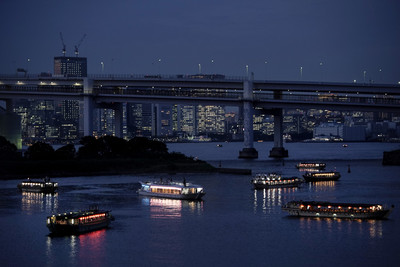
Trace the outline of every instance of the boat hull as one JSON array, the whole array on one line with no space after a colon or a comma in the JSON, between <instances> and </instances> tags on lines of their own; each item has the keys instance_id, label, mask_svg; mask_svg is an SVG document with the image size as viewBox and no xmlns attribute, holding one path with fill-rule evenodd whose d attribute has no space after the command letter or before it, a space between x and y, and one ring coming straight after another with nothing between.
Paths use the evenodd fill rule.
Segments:
<instances>
[{"instance_id":1,"label":"boat hull","mask_svg":"<svg viewBox=\"0 0 400 267\"><path fill-rule=\"evenodd\" d=\"M305 181L307 182L311 182L326 181L335 181L339 180L340 176L334 177L325 178L321 177L320 178L310 177L303 176Z\"/></svg>"},{"instance_id":2,"label":"boat hull","mask_svg":"<svg viewBox=\"0 0 400 267\"><path fill-rule=\"evenodd\" d=\"M55 224L48 224L47 226L50 232L55 235L63 235L80 234L98 230L108 227L111 221L111 219L105 219L105 220L93 223L75 225L71 225L65 224L67 225Z\"/></svg>"},{"instance_id":3,"label":"boat hull","mask_svg":"<svg viewBox=\"0 0 400 267\"><path fill-rule=\"evenodd\" d=\"M385 208L380 204L352 203L335 203L323 201L292 201L282 206L282 210L288 212L290 216L307 217L337 218L354 219L384 219L388 217L392 210L394 206L389 209Z\"/></svg>"},{"instance_id":4,"label":"boat hull","mask_svg":"<svg viewBox=\"0 0 400 267\"><path fill-rule=\"evenodd\" d=\"M141 190L138 190L138 194L144 196L148 196L162 198L178 199L185 200L201 200L201 199L205 194L204 192L191 194L167 194L163 193L149 192Z\"/></svg>"},{"instance_id":5,"label":"boat hull","mask_svg":"<svg viewBox=\"0 0 400 267\"><path fill-rule=\"evenodd\" d=\"M40 193L54 193L56 192L56 188L53 187L49 188L32 188L22 187L18 187L21 192L25 192Z\"/></svg>"},{"instance_id":6,"label":"boat hull","mask_svg":"<svg viewBox=\"0 0 400 267\"><path fill-rule=\"evenodd\" d=\"M389 215L391 212L391 210L386 210L378 211L373 213L351 212L342 212L344 213L338 212L326 212L306 211L297 209L283 208L281 209L288 212L290 216L305 217L335 218L354 219L386 219Z\"/></svg>"}]
</instances>

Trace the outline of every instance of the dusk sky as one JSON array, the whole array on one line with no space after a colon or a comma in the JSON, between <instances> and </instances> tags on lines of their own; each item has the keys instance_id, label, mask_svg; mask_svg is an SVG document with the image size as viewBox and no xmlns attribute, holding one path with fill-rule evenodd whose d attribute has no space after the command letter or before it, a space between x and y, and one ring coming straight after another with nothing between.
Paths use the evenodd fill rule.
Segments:
<instances>
[{"instance_id":1,"label":"dusk sky","mask_svg":"<svg viewBox=\"0 0 400 267\"><path fill-rule=\"evenodd\" d=\"M376 83L397 83L400 79L400 0L394 0L240 0L205 0L201 1L187 0L135 0L68 0L0 0L0 74L14 74L17 68L27 68L29 73L53 72L53 57L62 55L62 44L60 36L62 32L68 56L74 56L74 46L86 35L79 48L80 56L88 58L88 74L101 74L103 61L105 74L178 74L217 73L229 76L245 76L247 64L249 71L254 73L256 79L304 81L364 82L364 72L366 81L372 80Z\"/></svg>"}]
</instances>

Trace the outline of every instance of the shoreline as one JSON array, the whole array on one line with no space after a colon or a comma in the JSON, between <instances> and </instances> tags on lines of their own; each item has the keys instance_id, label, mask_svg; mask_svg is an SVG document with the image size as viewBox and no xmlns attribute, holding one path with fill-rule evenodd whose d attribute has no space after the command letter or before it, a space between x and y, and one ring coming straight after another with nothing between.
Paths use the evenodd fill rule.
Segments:
<instances>
[{"instance_id":1,"label":"shoreline","mask_svg":"<svg viewBox=\"0 0 400 267\"><path fill-rule=\"evenodd\" d=\"M93 176L116 175L170 173L168 174L185 173L228 173L242 175L247 175L251 174L251 169L227 168L221 168L215 167L205 161L181 162L159 162L156 164L148 164L148 161L127 159L114 160L97 160L69 161L32 161L28 162L10 161L0 163L0 180L23 180L29 178L34 179L38 179L46 177L55 178L68 177L85 176L89 177ZM59 168L61 166L64 168Z\"/></svg>"}]
</instances>

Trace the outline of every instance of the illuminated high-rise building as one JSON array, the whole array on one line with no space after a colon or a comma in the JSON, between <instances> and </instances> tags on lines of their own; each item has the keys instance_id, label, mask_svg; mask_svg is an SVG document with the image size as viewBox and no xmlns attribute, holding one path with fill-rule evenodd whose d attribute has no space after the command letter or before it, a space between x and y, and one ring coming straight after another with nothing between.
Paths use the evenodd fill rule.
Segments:
<instances>
[{"instance_id":1,"label":"illuminated high-rise building","mask_svg":"<svg viewBox=\"0 0 400 267\"><path fill-rule=\"evenodd\" d=\"M59 129L59 140L74 140L79 139L80 135L79 130L80 115L81 111L79 101L73 100L65 100L61 101L56 101L56 107L60 107L57 111L61 116L57 126ZM54 76L75 77L87 77L87 58L83 57L71 57L62 56L58 57L54 57Z\"/></svg>"},{"instance_id":2,"label":"illuminated high-rise building","mask_svg":"<svg viewBox=\"0 0 400 267\"><path fill-rule=\"evenodd\" d=\"M198 135L197 134L197 126L196 128L197 123L196 110L196 106L184 105L180 105L180 115L179 119L180 123L180 131L181 131L190 136Z\"/></svg>"},{"instance_id":3,"label":"illuminated high-rise building","mask_svg":"<svg viewBox=\"0 0 400 267\"><path fill-rule=\"evenodd\" d=\"M148 137L152 136L153 115L153 104L143 103L144 104L132 103L127 103L126 113L127 137L130 139L136 136L143 136Z\"/></svg>"},{"instance_id":4,"label":"illuminated high-rise building","mask_svg":"<svg viewBox=\"0 0 400 267\"><path fill-rule=\"evenodd\" d=\"M87 58L83 57L69 57L62 56L58 57L54 57L54 75L60 76L61 75L67 77L87 77Z\"/></svg>"},{"instance_id":5,"label":"illuminated high-rise building","mask_svg":"<svg viewBox=\"0 0 400 267\"><path fill-rule=\"evenodd\" d=\"M198 123L197 128L199 133L225 133L225 109L221 106L206 106L198 105L196 114Z\"/></svg>"}]
</instances>

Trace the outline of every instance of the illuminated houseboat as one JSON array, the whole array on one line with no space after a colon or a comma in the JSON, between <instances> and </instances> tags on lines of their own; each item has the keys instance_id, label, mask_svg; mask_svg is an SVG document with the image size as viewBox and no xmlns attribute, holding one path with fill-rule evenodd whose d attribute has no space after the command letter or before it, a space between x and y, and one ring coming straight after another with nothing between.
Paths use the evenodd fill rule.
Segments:
<instances>
[{"instance_id":1,"label":"illuminated houseboat","mask_svg":"<svg viewBox=\"0 0 400 267\"><path fill-rule=\"evenodd\" d=\"M96 230L107 228L112 220L114 220L113 216L110 213L110 211L103 211L96 208L91 208L85 211L80 211L65 213L49 216L47 218L47 226L52 234L61 235L75 234L79 234Z\"/></svg>"},{"instance_id":2,"label":"illuminated houseboat","mask_svg":"<svg viewBox=\"0 0 400 267\"><path fill-rule=\"evenodd\" d=\"M322 202L310 201L292 201L282 206L282 210L287 211L291 216L312 217L338 218L361 219L384 219L388 217L392 210L393 206L389 209L385 208L379 204L339 203Z\"/></svg>"},{"instance_id":3,"label":"illuminated houseboat","mask_svg":"<svg viewBox=\"0 0 400 267\"><path fill-rule=\"evenodd\" d=\"M297 177L283 177L279 174L275 173L269 173L267 174L256 174L252 180L251 181L254 186L255 189L273 188L278 187L296 187L303 182L303 180Z\"/></svg>"},{"instance_id":4,"label":"illuminated houseboat","mask_svg":"<svg viewBox=\"0 0 400 267\"><path fill-rule=\"evenodd\" d=\"M324 170L326 168L326 164L325 163L307 162L301 162L297 164L296 163L296 168L301 169L311 169Z\"/></svg>"},{"instance_id":5,"label":"illuminated houseboat","mask_svg":"<svg viewBox=\"0 0 400 267\"><path fill-rule=\"evenodd\" d=\"M335 171L324 171L322 172L306 172L303 176L306 182L323 181L334 181L338 180L341 176L341 175L339 172Z\"/></svg>"},{"instance_id":6,"label":"illuminated houseboat","mask_svg":"<svg viewBox=\"0 0 400 267\"><path fill-rule=\"evenodd\" d=\"M50 178L46 177L41 180L32 180L29 178L26 180L18 184L17 186L20 191L27 192L49 193L54 193L58 188L58 183L56 182L52 182L51 183Z\"/></svg>"},{"instance_id":7,"label":"illuminated houseboat","mask_svg":"<svg viewBox=\"0 0 400 267\"><path fill-rule=\"evenodd\" d=\"M141 182L141 187L138 191L139 195L159 197L166 198L180 199L189 200L200 200L205 194L202 186L196 185L188 183L187 184L185 179L183 183L174 182L170 181L165 182L159 181L161 182Z\"/></svg>"}]
</instances>

